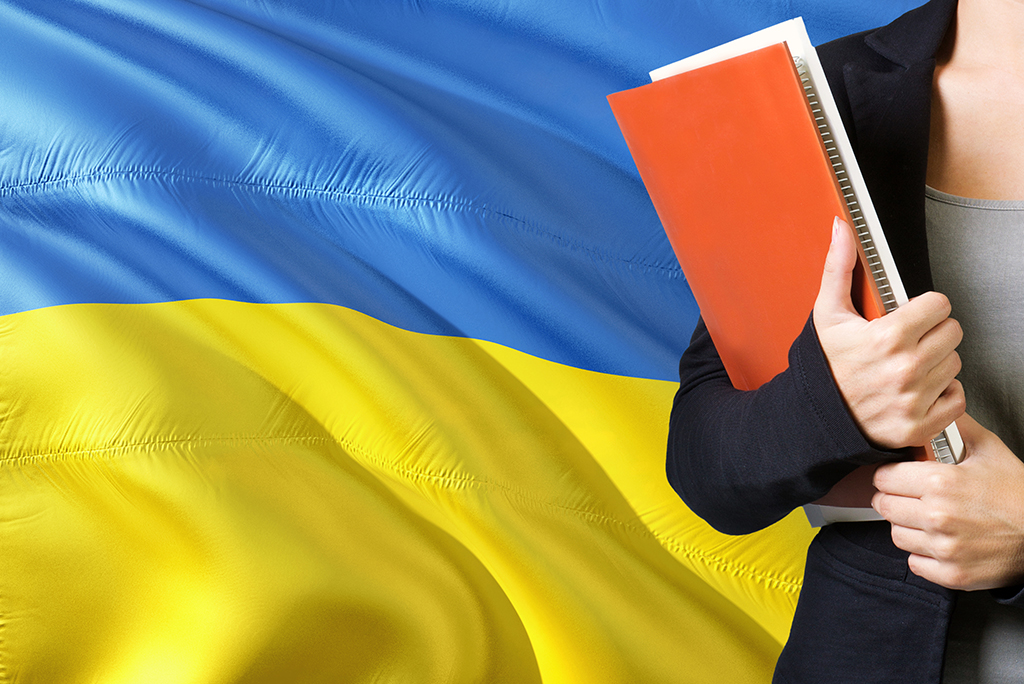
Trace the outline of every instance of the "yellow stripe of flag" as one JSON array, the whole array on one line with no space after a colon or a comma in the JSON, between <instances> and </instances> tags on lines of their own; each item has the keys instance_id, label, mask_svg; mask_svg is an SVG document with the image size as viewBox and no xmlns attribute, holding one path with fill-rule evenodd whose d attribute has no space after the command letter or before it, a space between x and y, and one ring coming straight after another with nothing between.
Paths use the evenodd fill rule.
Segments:
<instances>
[{"instance_id":1,"label":"yellow stripe of flag","mask_svg":"<svg viewBox=\"0 0 1024 684\"><path fill-rule=\"evenodd\" d=\"M61 306L0 317L0 665L13 681L110 682L766 682L788 630L810 531L799 513L758 535L733 539L715 533L684 508L662 477L664 440L673 383L605 375L554 364L493 343L407 332L348 309L324 304L263 304L196 300L156 304Z\"/></svg>"}]
</instances>

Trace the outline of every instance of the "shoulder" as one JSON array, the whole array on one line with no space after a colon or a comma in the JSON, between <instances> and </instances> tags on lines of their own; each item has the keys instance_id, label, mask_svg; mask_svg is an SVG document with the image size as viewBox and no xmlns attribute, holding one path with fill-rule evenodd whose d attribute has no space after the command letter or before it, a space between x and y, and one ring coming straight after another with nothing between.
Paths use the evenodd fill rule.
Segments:
<instances>
[{"instance_id":1,"label":"shoulder","mask_svg":"<svg viewBox=\"0 0 1024 684\"><path fill-rule=\"evenodd\" d=\"M825 66L834 65L841 65L848 62L865 62L874 61L880 57L876 51L868 45L867 38L876 32L877 28L845 36L820 45L816 48L820 59Z\"/></svg>"},{"instance_id":2,"label":"shoulder","mask_svg":"<svg viewBox=\"0 0 1024 684\"><path fill-rule=\"evenodd\" d=\"M903 14L885 26L849 35L818 46L817 51L831 89L849 130L850 102L849 90L852 84L860 93L860 98L870 100L879 95L873 90L879 86L886 87L895 82L885 76L898 76L910 70L920 71L920 67L931 62L945 35L956 9L956 0L932 0Z\"/></svg>"},{"instance_id":3,"label":"shoulder","mask_svg":"<svg viewBox=\"0 0 1024 684\"><path fill-rule=\"evenodd\" d=\"M906 12L884 26L843 37L817 47L820 58L827 69L842 69L845 64L857 64L868 70L885 70L905 69L918 62L931 59L939 48L956 12L957 0L932 0Z\"/></svg>"},{"instance_id":4,"label":"shoulder","mask_svg":"<svg viewBox=\"0 0 1024 684\"><path fill-rule=\"evenodd\" d=\"M842 82L844 68L850 65L871 71L887 71L902 67L879 53L872 44L873 38L880 29L871 29L839 38L816 47L817 53L830 83Z\"/></svg>"},{"instance_id":5,"label":"shoulder","mask_svg":"<svg viewBox=\"0 0 1024 684\"><path fill-rule=\"evenodd\" d=\"M847 84L847 72L851 70L857 72L884 73L900 67L881 55L869 44L869 40L879 29L872 29L843 37L824 44L816 49L829 85L848 131L851 130L851 107Z\"/></svg>"}]
</instances>

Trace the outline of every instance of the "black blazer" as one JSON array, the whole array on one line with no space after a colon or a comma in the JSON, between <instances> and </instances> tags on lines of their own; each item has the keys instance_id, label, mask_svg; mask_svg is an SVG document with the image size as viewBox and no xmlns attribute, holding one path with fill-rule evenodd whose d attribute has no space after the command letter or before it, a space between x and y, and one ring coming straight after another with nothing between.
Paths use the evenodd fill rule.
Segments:
<instances>
[{"instance_id":1,"label":"black blazer","mask_svg":"<svg viewBox=\"0 0 1024 684\"><path fill-rule=\"evenodd\" d=\"M859 465L903 458L904 454L878 451L866 442L846 410L816 338L811 320L789 351L790 368L754 392L739 392L731 385L702 321L680 363L680 384L670 422L667 471L670 482L690 508L722 532L740 534L766 527L801 505L822 497L836 482ZM940 681L947 630L956 594L909 573L906 553L893 546L888 523L834 524L823 529L810 545L804 581L790 637L778 663L774 682L821 682L935 684ZM924 199L934 58L955 13L956 0L933 0L882 28L840 39L817 49L909 296L932 290L925 226ZM1024 605L1019 593L1005 600Z\"/></svg>"}]
</instances>

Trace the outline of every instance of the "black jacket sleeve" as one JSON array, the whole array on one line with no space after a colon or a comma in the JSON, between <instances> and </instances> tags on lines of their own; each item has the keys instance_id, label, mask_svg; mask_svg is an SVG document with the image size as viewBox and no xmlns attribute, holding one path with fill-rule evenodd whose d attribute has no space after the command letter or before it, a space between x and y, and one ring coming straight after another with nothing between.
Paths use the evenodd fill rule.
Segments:
<instances>
[{"instance_id":1,"label":"black jacket sleeve","mask_svg":"<svg viewBox=\"0 0 1024 684\"><path fill-rule=\"evenodd\" d=\"M755 391L737 391L732 385L703 321L699 321L689 347L680 360L680 387L675 397L670 422L667 464L668 480L687 505L715 528L728 534L744 534L769 526L799 506L820 499L841 478L861 465L900 458L901 454L877 450L867 442L846 409L810 320L789 350L789 368Z\"/></svg>"}]
</instances>

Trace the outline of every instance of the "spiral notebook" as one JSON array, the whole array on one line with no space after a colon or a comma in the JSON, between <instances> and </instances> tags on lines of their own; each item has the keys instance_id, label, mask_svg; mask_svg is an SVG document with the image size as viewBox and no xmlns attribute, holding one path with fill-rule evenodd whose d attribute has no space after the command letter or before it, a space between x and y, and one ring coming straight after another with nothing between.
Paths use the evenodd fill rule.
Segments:
<instances>
[{"instance_id":1,"label":"spiral notebook","mask_svg":"<svg viewBox=\"0 0 1024 684\"><path fill-rule=\"evenodd\" d=\"M859 236L861 253L854 284L854 300L863 315L876 319L908 301L817 56L799 17L650 72L654 83L610 95L609 102L734 386L744 390L756 388L786 368L788 350L805 323L816 297L834 215L844 217ZM870 473L860 469L838 484L827 497L805 509L812 524L879 518L869 507ZM964 446L954 423L932 441L926 457L953 464L961 459Z\"/></svg>"}]
</instances>

